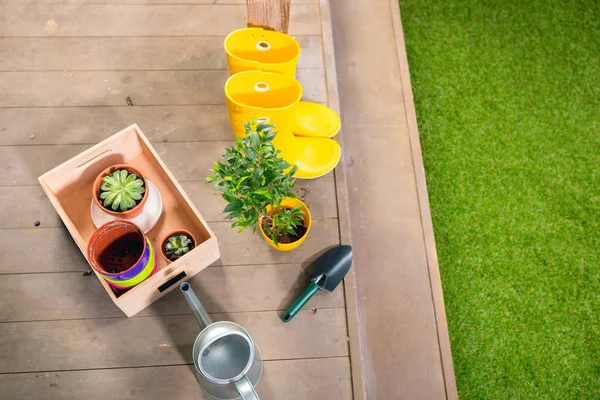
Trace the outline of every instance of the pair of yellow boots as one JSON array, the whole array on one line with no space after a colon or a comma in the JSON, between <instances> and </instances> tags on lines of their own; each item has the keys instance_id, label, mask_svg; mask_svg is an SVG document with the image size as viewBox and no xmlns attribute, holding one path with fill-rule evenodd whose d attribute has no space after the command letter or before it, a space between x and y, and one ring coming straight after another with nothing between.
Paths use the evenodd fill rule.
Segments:
<instances>
[{"instance_id":1,"label":"pair of yellow boots","mask_svg":"<svg viewBox=\"0 0 600 400\"><path fill-rule=\"evenodd\" d=\"M272 144L281 152L281 156L289 163L298 166L295 177L308 179L322 176L333 170L341 157L341 149L338 143L330 138L337 134L340 128L340 117L331 109L321 104L301 101L302 87L295 78L296 66L300 52L300 47L297 41L287 34L269 31L258 28L245 28L233 32L225 39L225 48L231 76L225 85L229 116L235 134L244 137L244 122L256 119L275 125L278 133Z\"/></svg>"}]
</instances>

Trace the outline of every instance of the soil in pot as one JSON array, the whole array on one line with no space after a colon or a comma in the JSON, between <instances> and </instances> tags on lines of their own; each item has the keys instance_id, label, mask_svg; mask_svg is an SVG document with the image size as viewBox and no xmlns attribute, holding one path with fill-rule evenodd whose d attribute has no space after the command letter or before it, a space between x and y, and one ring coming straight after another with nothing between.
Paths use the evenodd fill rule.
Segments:
<instances>
[{"instance_id":1,"label":"soil in pot","mask_svg":"<svg viewBox=\"0 0 600 400\"><path fill-rule=\"evenodd\" d=\"M102 269L109 273L120 273L128 269L140 259L144 247L143 238L136 232L129 232L117 239L100 252L97 260Z\"/></svg>"},{"instance_id":2,"label":"soil in pot","mask_svg":"<svg viewBox=\"0 0 600 400\"><path fill-rule=\"evenodd\" d=\"M307 229L304 225L300 224L293 228L295 234L293 235L289 233L285 232L277 237L278 243L285 244L293 243L297 241L303 237L307 233ZM266 232L272 221L270 215L263 218L261 223L263 231Z\"/></svg>"}]
</instances>

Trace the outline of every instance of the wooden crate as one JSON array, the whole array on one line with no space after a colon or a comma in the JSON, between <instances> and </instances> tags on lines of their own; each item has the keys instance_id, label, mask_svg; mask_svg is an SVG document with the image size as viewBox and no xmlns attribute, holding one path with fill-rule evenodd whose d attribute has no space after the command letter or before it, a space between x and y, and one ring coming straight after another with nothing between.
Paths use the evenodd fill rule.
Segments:
<instances>
[{"instance_id":1,"label":"wooden crate","mask_svg":"<svg viewBox=\"0 0 600 400\"><path fill-rule=\"evenodd\" d=\"M39 177L38 180L78 246L87 260L87 242L96 229L91 219L90 206L92 199L92 185L95 178L102 170L114 164L128 163L140 170L159 189L163 202L163 212L155 227L146 234L156 250L158 271L146 280L123 294L118 295L97 272L96 274L108 294L118 307L128 316L132 316L178 286L177 284L194 275L220 258L217 239L202 217L137 125L133 125L110 137ZM187 229L194 235L198 243L195 249L176 261L168 265L160 255L160 240L171 231L179 228Z\"/></svg>"}]
</instances>

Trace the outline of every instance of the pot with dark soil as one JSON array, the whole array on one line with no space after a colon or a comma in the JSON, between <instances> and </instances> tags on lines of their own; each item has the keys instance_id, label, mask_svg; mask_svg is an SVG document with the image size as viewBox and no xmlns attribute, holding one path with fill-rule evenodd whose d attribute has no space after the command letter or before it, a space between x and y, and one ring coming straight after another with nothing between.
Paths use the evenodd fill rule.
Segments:
<instances>
[{"instance_id":1,"label":"pot with dark soil","mask_svg":"<svg viewBox=\"0 0 600 400\"><path fill-rule=\"evenodd\" d=\"M164 237L161 243L161 256L169 263L173 262L182 257L189 252L194 249L197 243L194 236L188 231L180 229L172 232Z\"/></svg>"},{"instance_id":2,"label":"pot with dark soil","mask_svg":"<svg viewBox=\"0 0 600 400\"><path fill-rule=\"evenodd\" d=\"M269 245L278 250L283 251L290 251L300 246L306 238L311 227L312 220L309 209L301 200L294 198L286 198L281 201L280 206L275 209L270 206L267 207L266 212L261 218L259 227L262 235Z\"/></svg>"},{"instance_id":3,"label":"pot with dark soil","mask_svg":"<svg viewBox=\"0 0 600 400\"><path fill-rule=\"evenodd\" d=\"M91 237L88 243L88 258L92 267L96 271L112 286L118 289L128 289L142 282L156 271L156 257L151 244L149 240L138 226L128 221L120 220L115 220L102 225Z\"/></svg>"},{"instance_id":4,"label":"pot with dark soil","mask_svg":"<svg viewBox=\"0 0 600 400\"><path fill-rule=\"evenodd\" d=\"M101 210L111 215L124 219L130 219L139 215L143 209L148 197L148 182L139 170L127 164L119 164L110 167L101 172L96 178L94 182L92 196L95 203Z\"/></svg>"}]
</instances>

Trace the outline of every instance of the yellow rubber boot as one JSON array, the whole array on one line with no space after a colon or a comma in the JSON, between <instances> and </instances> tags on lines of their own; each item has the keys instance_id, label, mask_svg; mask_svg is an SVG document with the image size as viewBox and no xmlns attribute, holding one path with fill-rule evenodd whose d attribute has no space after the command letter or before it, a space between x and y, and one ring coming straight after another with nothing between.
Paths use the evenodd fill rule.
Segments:
<instances>
[{"instance_id":1,"label":"yellow rubber boot","mask_svg":"<svg viewBox=\"0 0 600 400\"><path fill-rule=\"evenodd\" d=\"M336 112L330 108L319 103L301 101L296 108L296 113L295 124L293 131L296 136L333 138L339 132L341 124L340 118Z\"/></svg>"},{"instance_id":2,"label":"yellow rubber boot","mask_svg":"<svg viewBox=\"0 0 600 400\"><path fill-rule=\"evenodd\" d=\"M295 126L296 110L302 95L302 88L298 81L277 73L257 71L245 71L231 76L225 84L225 92L230 120L234 133L242 138L245 134L244 122L252 120L256 118L275 125L278 133L273 142L276 149L281 150L281 156L290 164L297 165L298 169L295 177L308 179L319 177L328 173L337 165L341 155L341 148L336 141L326 138L304 137L297 137L291 132Z\"/></svg>"},{"instance_id":3,"label":"yellow rubber boot","mask_svg":"<svg viewBox=\"0 0 600 400\"><path fill-rule=\"evenodd\" d=\"M259 70L278 73L293 78L295 77L296 67L300 51L300 47L297 41L292 37L284 33L269 31L259 28L245 28L234 31L227 36L224 43L229 69L231 75L244 71L251 70Z\"/></svg>"},{"instance_id":4,"label":"yellow rubber boot","mask_svg":"<svg viewBox=\"0 0 600 400\"><path fill-rule=\"evenodd\" d=\"M230 75L249 70L258 70L279 73L291 78L295 77L297 63L300 52L300 45L293 37L284 33L269 31L259 28L245 28L234 31L227 36L224 43ZM300 102L296 111L296 121L293 131L296 136L317 137L326 137L330 138L336 135L340 128L340 118L333 110L319 103L305 102Z\"/></svg>"}]
</instances>

